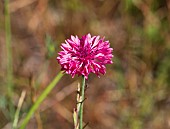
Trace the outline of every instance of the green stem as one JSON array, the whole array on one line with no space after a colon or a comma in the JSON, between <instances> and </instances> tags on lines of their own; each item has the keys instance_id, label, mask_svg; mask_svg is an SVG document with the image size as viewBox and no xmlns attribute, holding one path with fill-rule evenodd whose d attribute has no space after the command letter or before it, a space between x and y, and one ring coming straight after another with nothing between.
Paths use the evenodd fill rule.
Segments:
<instances>
[{"instance_id":1,"label":"green stem","mask_svg":"<svg viewBox=\"0 0 170 129\"><path fill-rule=\"evenodd\" d=\"M80 123L78 124L80 124L79 128L80 126L80 129L83 129L83 101L80 106L80 110L79 114L80 118ZM85 78L83 75L82 79L82 83L81 92L81 100L84 101L85 97L84 98L85 86Z\"/></svg>"},{"instance_id":2,"label":"green stem","mask_svg":"<svg viewBox=\"0 0 170 129\"><path fill-rule=\"evenodd\" d=\"M47 87L37 99L33 106L31 108L26 116L22 122L20 128L18 129L24 129L28 123L33 114L38 108L42 102L47 96L50 92L56 85L63 75L61 71L54 79Z\"/></svg>"},{"instance_id":3,"label":"green stem","mask_svg":"<svg viewBox=\"0 0 170 129\"><path fill-rule=\"evenodd\" d=\"M9 0L5 0L4 6L5 10L5 32L6 44L6 48L7 58L6 56L7 62L7 90L9 102L9 106L10 114L11 119L13 119L14 113L14 107L12 103L13 86L13 75L12 60L12 54L11 39L11 26L10 19L9 4Z\"/></svg>"}]
</instances>

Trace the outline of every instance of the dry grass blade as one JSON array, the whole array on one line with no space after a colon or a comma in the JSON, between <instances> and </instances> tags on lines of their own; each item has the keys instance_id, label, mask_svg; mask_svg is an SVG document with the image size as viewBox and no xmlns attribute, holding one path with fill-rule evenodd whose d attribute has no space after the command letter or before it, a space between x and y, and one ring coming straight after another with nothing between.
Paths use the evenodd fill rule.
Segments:
<instances>
[{"instance_id":1,"label":"dry grass blade","mask_svg":"<svg viewBox=\"0 0 170 129\"><path fill-rule=\"evenodd\" d=\"M26 90L23 90L21 94L21 98L20 96L17 108L14 119L13 126L14 129L17 128L19 117L20 111L24 101L26 94Z\"/></svg>"}]
</instances>

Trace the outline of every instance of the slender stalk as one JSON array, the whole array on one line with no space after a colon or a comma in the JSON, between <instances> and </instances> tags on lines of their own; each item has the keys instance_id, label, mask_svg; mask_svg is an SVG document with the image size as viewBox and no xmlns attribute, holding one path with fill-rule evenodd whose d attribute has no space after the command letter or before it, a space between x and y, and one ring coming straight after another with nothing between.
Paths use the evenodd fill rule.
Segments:
<instances>
[{"instance_id":1,"label":"slender stalk","mask_svg":"<svg viewBox=\"0 0 170 129\"><path fill-rule=\"evenodd\" d=\"M81 102L79 114L80 118L80 124L79 122L80 126L79 127L81 128L79 129L83 129L83 102L85 98L84 96L85 90L85 78L83 75L82 80L81 93L81 98L82 102Z\"/></svg>"},{"instance_id":2,"label":"slender stalk","mask_svg":"<svg viewBox=\"0 0 170 129\"><path fill-rule=\"evenodd\" d=\"M10 19L9 4L9 0L5 0L4 6L5 10L5 32L6 44L6 48L7 58L6 56L7 62L7 91L9 102L9 107L10 115L11 119L13 119L14 113L14 106L13 106L11 98L12 98L13 90L13 75L12 60L12 54L11 39L11 26Z\"/></svg>"},{"instance_id":3,"label":"slender stalk","mask_svg":"<svg viewBox=\"0 0 170 129\"><path fill-rule=\"evenodd\" d=\"M24 129L28 123L33 114L38 108L42 102L47 96L50 92L56 85L63 75L61 71L54 79L46 88L42 93L37 99L33 106L31 108L26 116L22 122L20 128L18 129Z\"/></svg>"},{"instance_id":4,"label":"slender stalk","mask_svg":"<svg viewBox=\"0 0 170 129\"><path fill-rule=\"evenodd\" d=\"M35 117L37 124L38 128L37 126L37 129L43 129L43 125L42 122L39 110L38 109L35 113Z\"/></svg>"},{"instance_id":5,"label":"slender stalk","mask_svg":"<svg viewBox=\"0 0 170 129\"><path fill-rule=\"evenodd\" d=\"M16 129L18 124L19 116L22 105L24 101L26 95L26 91L24 91L26 90L22 91L21 96L19 100L17 109L15 113L13 125L13 129Z\"/></svg>"}]
</instances>

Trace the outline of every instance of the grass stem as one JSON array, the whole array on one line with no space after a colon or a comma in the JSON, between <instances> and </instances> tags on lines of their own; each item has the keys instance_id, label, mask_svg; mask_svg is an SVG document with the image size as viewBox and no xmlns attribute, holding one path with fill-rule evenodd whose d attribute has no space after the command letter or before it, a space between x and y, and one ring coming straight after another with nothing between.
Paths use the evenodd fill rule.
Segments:
<instances>
[{"instance_id":1,"label":"grass stem","mask_svg":"<svg viewBox=\"0 0 170 129\"><path fill-rule=\"evenodd\" d=\"M20 128L18 129L25 129L25 128L32 116L38 108L40 105L50 92L56 85L59 81L63 75L61 71L54 79L46 88L42 93L37 99L33 105L24 119L21 124Z\"/></svg>"},{"instance_id":2,"label":"grass stem","mask_svg":"<svg viewBox=\"0 0 170 129\"><path fill-rule=\"evenodd\" d=\"M13 86L13 73L12 58L12 52L11 37L11 26L10 19L9 4L9 0L5 0L4 3L5 1L4 5L5 13L5 32L6 48L6 52L7 58L6 56L7 62L7 96L9 103L9 107L10 117L13 121L14 114L15 110L14 112L14 107L12 102Z\"/></svg>"},{"instance_id":3,"label":"grass stem","mask_svg":"<svg viewBox=\"0 0 170 129\"><path fill-rule=\"evenodd\" d=\"M15 113L13 125L13 129L16 129L18 124L19 116L22 105L24 101L26 95L26 91L24 91L26 90L22 91L21 96L18 103L17 109Z\"/></svg>"}]
</instances>

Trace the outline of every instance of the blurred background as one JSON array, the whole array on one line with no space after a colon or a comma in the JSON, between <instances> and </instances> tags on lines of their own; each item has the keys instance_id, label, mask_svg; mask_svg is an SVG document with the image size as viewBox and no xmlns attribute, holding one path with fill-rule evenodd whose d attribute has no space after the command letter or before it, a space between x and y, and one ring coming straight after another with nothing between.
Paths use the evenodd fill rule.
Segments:
<instances>
[{"instance_id":1,"label":"blurred background","mask_svg":"<svg viewBox=\"0 0 170 129\"><path fill-rule=\"evenodd\" d=\"M107 66L107 73L99 78L95 75L91 74L87 83L89 87L86 93L87 100L85 102L84 122L89 122L87 129L170 129L170 35L170 0L73 0L9 0L11 28L8 22L9 18L5 11L5 0L0 2L0 128L5 129L11 129L11 125L15 110L22 93L26 93L19 120L22 120L36 99L43 90L51 81L60 70L60 67L56 60L57 54L60 50L61 43L72 35L76 35L81 36L88 33L95 35L105 36L106 39L110 41L111 46L114 50L113 64ZM29 123L26 129L73 129L73 124L72 115L73 109L76 105L76 90L78 83L82 79L78 77L72 79L70 75L65 75L58 84L42 104ZM5 36L10 34L9 29L5 29L6 24L11 30L11 45L5 40Z\"/></svg>"}]
</instances>

